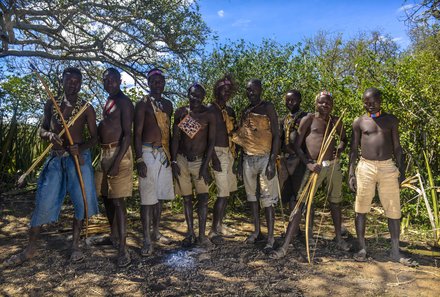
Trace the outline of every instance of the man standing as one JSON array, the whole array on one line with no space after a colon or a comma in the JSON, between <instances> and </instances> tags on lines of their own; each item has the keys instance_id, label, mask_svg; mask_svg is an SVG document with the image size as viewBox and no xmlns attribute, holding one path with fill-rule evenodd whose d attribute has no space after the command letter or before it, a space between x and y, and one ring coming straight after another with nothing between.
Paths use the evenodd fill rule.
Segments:
<instances>
[{"instance_id":1,"label":"man standing","mask_svg":"<svg viewBox=\"0 0 440 297\"><path fill-rule=\"evenodd\" d=\"M172 186L172 174L170 164L169 139L170 141L170 120L173 110L172 103L168 100L162 97L165 85L165 77L160 69L154 68L148 72L147 77L150 90L150 94L136 104L135 113L135 135L134 139L136 156L136 164L139 177L139 188L141 199L141 217L143 229L143 247L140 252L144 256L152 255L154 249L152 241L159 241L163 243L169 244L170 240L159 232L159 228L163 202L167 200L171 200L175 198L174 190ZM151 221L153 231L151 236L150 231Z\"/></svg>"},{"instance_id":2,"label":"man standing","mask_svg":"<svg viewBox=\"0 0 440 297\"><path fill-rule=\"evenodd\" d=\"M16 266L35 256L37 249L37 241L42 225L57 221L65 197L68 192L75 211L73 222L73 238L71 258L71 262L79 262L85 258L79 247L80 233L84 217L84 204L78 175L73 156L79 156L82 176L85 188L88 210L88 217L98 213L98 206L95 188L93 184L94 177L91 162L91 154L89 149L95 145L97 140L96 116L93 107L89 106L69 129L74 145L70 146L65 134L61 139L58 135L63 128L62 121L51 100L48 100L45 105L42 126L40 130L40 138L49 141L53 144L53 148L46 160L38 180L34 211L31 217L28 246L21 252L5 261L5 266ZM82 75L79 69L71 67L64 70L62 75L63 89L64 94L57 102L67 124L75 116L86 102L78 96L82 82ZM83 136L86 124L90 137L87 141Z\"/></svg>"},{"instance_id":3,"label":"man standing","mask_svg":"<svg viewBox=\"0 0 440 297\"><path fill-rule=\"evenodd\" d=\"M202 103L206 93L203 86L196 83L191 86L188 91L189 101L189 106L178 108L174 114L173 135L171 150L172 167L173 175L176 180L176 192L183 196L185 218L187 225L188 231L186 236L182 243L183 247L191 247L195 242L195 234L193 224L193 206L192 202L193 194L192 181L196 190L198 205L199 235L198 240L198 244L209 248L212 244L205 233L208 207L208 189L209 176L208 167L214 148L216 136L216 123L215 116Z\"/></svg>"},{"instance_id":4,"label":"man standing","mask_svg":"<svg viewBox=\"0 0 440 297\"><path fill-rule=\"evenodd\" d=\"M208 237L212 240L217 237L230 236L223 226L223 221L228 200L230 193L237 190L237 181L233 169L235 151L235 144L231 141L232 133L235 127L235 114L233 109L225 104L231 97L235 86L230 76L226 75L215 83L214 88L214 95L215 101L209 106L209 110L215 115L216 123L216 135L214 151L212 158L214 176L217 189L217 199L214 205L214 210L212 227Z\"/></svg>"},{"instance_id":5,"label":"man standing","mask_svg":"<svg viewBox=\"0 0 440 297\"><path fill-rule=\"evenodd\" d=\"M268 234L267 243L264 249L265 253L271 251L274 243L274 206L277 202L278 195L275 176L275 164L279 142L279 134L277 113L272 103L265 101L261 99L262 88L261 81L257 79L253 79L248 82L246 89L247 94L250 104L242 114L240 127L233 137L233 141L242 147L242 160L239 172L243 177L248 203L250 203L254 226L254 232L246 239L246 243L253 243L261 236L260 231L259 208L257 198L257 182L259 183L260 189L260 202L261 206L264 210L268 229Z\"/></svg>"},{"instance_id":6,"label":"man standing","mask_svg":"<svg viewBox=\"0 0 440 297\"><path fill-rule=\"evenodd\" d=\"M341 211L340 204L342 201L342 173L340 169L339 160L340 156L346 145L346 133L341 122L336 128L336 134L340 137L338 148L334 137L327 150L323 154L323 160L322 164L317 164L316 162L321 150L322 143L326 141L329 133L339 119L331 114L333 106L333 98L330 92L322 91L316 97L316 113L309 114L301 120L294 146L294 149L300 159L307 167L300 189L303 189L312 172L319 173L317 180L314 195L325 179L328 187L327 191L330 209L335 230L337 247L342 250L348 251L350 247L342 238L341 231ZM285 256L289 245L299 225L301 217L301 211L297 211L292 219L289 223L285 240L282 246L270 256L273 258L281 258ZM309 234L312 234L313 218L312 214L310 225ZM305 143L305 152L302 148Z\"/></svg>"},{"instance_id":7,"label":"man standing","mask_svg":"<svg viewBox=\"0 0 440 297\"><path fill-rule=\"evenodd\" d=\"M281 187L282 202L289 202L289 210L292 211L295 205L296 197L304 175L306 167L296 154L293 147L297 134L297 132L301 119L308 114L300 109L300 105L302 100L301 93L297 90L289 90L285 96L285 105L289 112L280 122L281 142L281 152L279 176Z\"/></svg>"},{"instance_id":8,"label":"man standing","mask_svg":"<svg viewBox=\"0 0 440 297\"><path fill-rule=\"evenodd\" d=\"M126 248L127 224L125 198L132 197L132 183L133 161L131 147L130 148L134 108L132 103L128 97L120 90L121 78L119 71L114 68L108 68L103 74L103 80L104 88L109 95L103 111L103 119L99 124L98 131L101 149L101 159L99 165L96 170L95 183L98 194L102 197L105 207L107 217L111 227L111 240L115 246L117 237L119 240L119 251L117 263L119 267L124 267L130 264L131 260L128 252Z\"/></svg>"},{"instance_id":9,"label":"man standing","mask_svg":"<svg viewBox=\"0 0 440 297\"><path fill-rule=\"evenodd\" d=\"M360 249L354 258L358 261L367 261L367 251L365 241L365 233L366 215L370 210L373 197L377 186L381 203L388 218L388 225L391 236L391 260L410 266L416 266L417 263L407 258L403 258L399 250L400 221L401 215L399 185L405 178L405 171L403 151L400 145L400 140L398 128L398 119L393 115L381 111L381 92L375 88L368 88L363 95L363 103L367 113L353 121L353 130L350 154L349 183L350 189L356 193L355 209L356 215L356 231ZM359 146L361 151L361 157L355 170ZM397 165L392 161L393 156Z\"/></svg>"}]
</instances>

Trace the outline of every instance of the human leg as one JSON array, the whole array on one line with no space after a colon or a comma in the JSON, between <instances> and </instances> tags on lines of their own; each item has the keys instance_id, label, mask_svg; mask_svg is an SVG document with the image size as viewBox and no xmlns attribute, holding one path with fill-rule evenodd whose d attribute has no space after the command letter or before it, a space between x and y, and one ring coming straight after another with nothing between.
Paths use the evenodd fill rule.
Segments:
<instances>
[{"instance_id":1,"label":"human leg","mask_svg":"<svg viewBox=\"0 0 440 297\"><path fill-rule=\"evenodd\" d=\"M118 265L120 267L124 267L128 265L131 261L128 251L126 247L126 241L127 233L126 229L127 221L126 211L125 198L116 198L111 200L113 200L113 204L115 208L115 218L117 223L117 227L119 236L119 242Z\"/></svg>"},{"instance_id":2,"label":"human leg","mask_svg":"<svg viewBox=\"0 0 440 297\"><path fill-rule=\"evenodd\" d=\"M193 210L192 195L187 195L189 196L183 196L183 201L185 220L187 224L187 233L184 240L182 241L182 245L185 247L189 247L193 245L195 241L196 236L195 235L194 228L193 223L194 225Z\"/></svg>"},{"instance_id":3,"label":"human leg","mask_svg":"<svg viewBox=\"0 0 440 297\"><path fill-rule=\"evenodd\" d=\"M141 255L143 256L147 256L153 254L154 250L153 243L152 245L151 235L150 231L152 214L153 210L152 210L154 206L152 205L141 205L141 219L143 230L143 246L141 250Z\"/></svg>"}]
</instances>

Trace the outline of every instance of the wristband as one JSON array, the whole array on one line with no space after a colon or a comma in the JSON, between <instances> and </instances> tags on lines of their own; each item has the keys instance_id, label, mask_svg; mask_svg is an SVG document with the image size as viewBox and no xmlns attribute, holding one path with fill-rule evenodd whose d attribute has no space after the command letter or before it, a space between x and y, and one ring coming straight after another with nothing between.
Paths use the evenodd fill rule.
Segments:
<instances>
[{"instance_id":1,"label":"wristband","mask_svg":"<svg viewBox=\"0 0 440 297\"><path fill-rule=\"evenodd\" d=\"M144 162L144 161L142 157L138 157L140 158L137 158L135 162L138 164Z\"/></svg>"}]
</instances>

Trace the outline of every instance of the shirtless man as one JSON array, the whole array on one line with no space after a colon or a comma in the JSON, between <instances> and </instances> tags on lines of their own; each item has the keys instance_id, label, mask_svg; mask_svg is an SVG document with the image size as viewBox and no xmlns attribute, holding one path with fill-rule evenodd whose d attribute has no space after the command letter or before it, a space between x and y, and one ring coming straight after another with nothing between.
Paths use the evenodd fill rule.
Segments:
<instances>
[{"instance_id":1,"label":"shirtless man","mask_svg":"<svg viewBox=\"0 0 440 297\"><path fill-rule=\"evenodd\" d=\"M297 136L294 145L294 149L298 156L308 169L305 174L300 189L304 187L312 171L313 172L319 173L315 189L315 193L325 179L329 190L327 190L330 209L335 230L337 247L347 252L351 247L342 239L341 230L341 213L340 204L342 201L342 174L340 169L339 160L340 156L346 145L346 135L341 121L336 128L336 135L340 136L339 144L336 148L336 142L334 138L324 155L322 164L316 163L321 147L323 141L328 137L324 135L327 126L330 120L329 133L339 118L331 115L333 104L333 98L330 92L322 91L316 97L316 113L309 114L302 119L299 126ZM281 258L285 256L289 245L298 227L301 217L301 211L297 211L289 223L284 243L278 250L271 255L272 258ZM312 234L313 216L312 214L310 225L309 234ZM301 148L305 142L305 151Z\"/></svg>"},{"instance_id":2,"label":"shirtless man","mask_svg":"<svg viewBox=\"0 0 440 297\"><path fill-rule=\"evenodd\" d=\"M63 127L60 117L56 112L52 100L47 100L44 109L44 115L40 132L40 138L49 141L54 145L46 160L38 180L34 211L31 217L28 246L20 253L13 256L3 263L7 266L16 266L35 256L37 249L37 241L42 225L57 221L65 197L68 192L75 211L73 222L73 236L71 262L77 262L83 260L84 256L79 247L80 233L84 217L84 204L79 180L72 154L79 156L83 181L84 181L89 217L98 213L98 206L95 188L93 184L94 175L91 163L91 154L89 149L97 143L96 115L92 106L88 107L69 129L74 145L70 146L66 136L58 137ZM62 78L64 95L57 101L67 124L86 102L78 96L82 82L82 74L78 68L66 68L63 72ZM84 129L86 125L90 136L88 140L83 138Z\"/></svg>"},{"instance_id":3,"label":"shirtless man","mask_svg":"<svg viewBox=\"0 0 440 297\"><path fill-rule=\"evenodd\" d=\"M175 199L174 190L172 186L172 174L170 164L169 142L170 136L170 119L173 112L173 107L170 101L162 97L165 85L165 77L160 69L154 68L148 72L147 77L150 90L150 94L136 104L135 115L135 135L134 139L136 155L136 164L139 177L139 188L141 199L141 217L143 229L143 246L141 250L142 257L150 255L154 252L152 241L157 241L168 244L172 241L159 232L159 228L163 201ZM152 237L150 233L151 221L152 223Z\"/></svg>"},{"instance_id":4,"label":"shirtless man","mask_svg":"<svg viewBox=\"0 0 440 297\"><path fill-rule=\"evenodd\" d=\"M98 126L98 131L101 149L101 159L96 170L95 183L98 194L102 197L105 207L107 217L111 227L111 241L115 246L117 237L119 241L119 250L117 264L120 267L124 267L130 264L131 260L128 252L126 248L127 224L125 198L132 197L133 171L133 159L130 145L131 141L131 132L133 120L134 108L132 103L128 97L120 90L121 78L119 71L114 68L108 68L103 74L103 80L104 88L109 95L103 111L103 119Z\"/></svg>"},{"instance_id":5,"label":"shirtless man","mask_svg":"<svg viewBox=\"0 0 440 297\"><path fill-rule=\"evenodd\" d=\"M247 83L246 90L250 104L242 114L240 127L233 136L233 141L239 145L242 149L242 159L239 164L239 175L243 177L247 198L250 205L253 218L254 228L254 232L250 234L245 242L251 244L261 237L260 231L259 208L257 197L257 181L260 186L260 205L264 209L268 231L268 237L264 252L269 252L273 249L274 239L274 206L277 202L278 194L276 183L275 168L275 164L279 142L279 131L277 114L272 103L261 100L262 88L261 81L257 79L252 79Z\"/></svg>"},{"instance_id":6,"label":"shirtless man","mask_svg":"<svg viewBox=\"0 0 440 297\"><path fill-rule=\"evenodd\" d=\"M306 167L300 160L293 148L294 143L297 135L297 132L301 119L308 114L300 109L300 105L302 100L301 93L297 90L289 90L285 96L285 105L289 112L280 122L281 146L281 152L279 178L281 186L281 194L283 202L289 202L289 210L292 211L295 205L296 197L304 175Z\"/></svg>"},{"instance_id":7,"label":"shirtless man","mask_svg":"<svg viewBox=\"0 0 440 297\"><path fill-rule=\"evenodd\" d=\"M213 245L205 234L208 205L208 186L209 178L208 165L214 150L216 135L216 120L214 114L209 111L202 103L206 93L204 87L196 83L191 86L188 91L189 101L189 108L188 106L177 109L174 116L173 135L171 150L172 167L173 175L176 180L176 192L183 196L184 204L184 212L188 230L185 238L182 242L183 247L191 247L195 242L195 234L193 226L193 207L192 200L193 196L192 181L195 187L198 201L198 209L199 231L198 244L205 247L209 247Z\"/></svg>"},{"instance_id":8,"label":"shirtless man","mask_svg":"<svg viewBox=\"0 0 440 297\"><path fill-rule=\"evenodd\" d=\"M404 154L401 147L398 126L398 119L393 115L381 111L381 92L375 88L368 88L363 95L363 101L366 114L354 120L350 156L349 179L349 188L356 193L355 209L356 215L355 223L359 246L359 252L355 254L355 261L367 261L367 252L365 240L365 233L366 215L370 210L373 197L377 186L381 203L388 218L388 225L391 236L391 259L405 265L414 266L418 264L407 258L403 258L399 250L400 221L401 215L399 185L405 178ZM360 145L361 157L355 170ZM391 160L394 156L395 162Z\"/></svg>"},{"instance_id":9,"label":"shirtless man","mask_svg":"<svg viewBox=\"0 0 440 297\"><path fill-rule=\"evenodd\" d=\"M230 193L237 190L237 182L236 177L233 171L234 158L235 154L235 146L230 138L235 127L235 113L233 109L225 104L231 98L235 85L230 76L226 75L215 83L214 88L214 95L215 101L209 106L209 110L215 115L216 123L216 135L214 152L212 156L212 164L217 191L217 199L214 205L214 210L212 227L209 233L209 239L214 240L223 236L230 236L223 226L223 220L228 200Z\"/></svg>"}]
</instances>

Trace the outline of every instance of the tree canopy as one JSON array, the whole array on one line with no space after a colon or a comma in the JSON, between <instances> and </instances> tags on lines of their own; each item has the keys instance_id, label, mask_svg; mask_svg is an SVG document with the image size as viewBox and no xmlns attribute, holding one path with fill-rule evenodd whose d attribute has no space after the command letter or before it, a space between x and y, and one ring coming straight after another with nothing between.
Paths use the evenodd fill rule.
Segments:
<instances>
[{"instance_id":1,"label":"tree canopy","mask_svg":"<svg viewBox=\"0 0 440 297\"><path fill-rule=\"evenodd\" d=\"M10 0L0 2L1 14L0 20L1 30L0 37L2 42L0 57L13 56L35 57L59 60L108 63L120 68L135 77L145 77L145 72L153 65L166 65L169 60L188 59L205 40L210 31L202 20L197 4L187 0L108 0L86 1L74 0L70 1L58 0Z\"/></svg>"}]
</instances>

